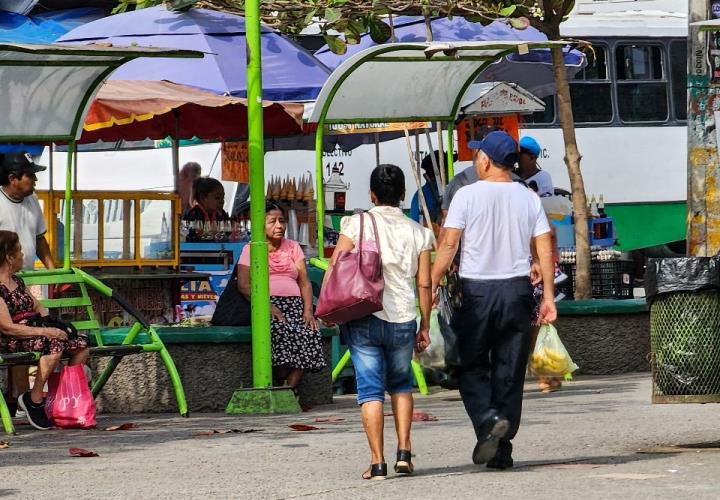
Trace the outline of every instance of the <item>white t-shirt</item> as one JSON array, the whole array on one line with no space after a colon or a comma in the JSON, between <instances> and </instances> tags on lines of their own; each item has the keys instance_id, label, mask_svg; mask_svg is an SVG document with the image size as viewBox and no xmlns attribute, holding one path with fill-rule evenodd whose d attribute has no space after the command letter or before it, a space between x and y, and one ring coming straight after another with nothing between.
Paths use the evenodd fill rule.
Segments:
<instances>
[{"instance_id":1,"label":"white t-shirt","mask_svg":"<svg viewBox=\"0 0 720 500\"><path fill-rule=\"evenodd\" d=\"M528 186L532 182L536 182L538 189L537 193L539 196L554 195L554 188L551 176L547 171L543 170L539 170L536 174L526 179L524 181Z\"/></svg>"},{"instance_id":2,"label":"white t-shirt","mask_svg":"<svg viewBox=\"0 0 720 500\"><path fill-rule=\"evenodd\" d=\"M385 287L383 294L383 310L373 314L378 318L391 323L404 323L415 319L417 315L416 310L415 279L417 273L420 252L432 250L434 237L432 232L405 216L399 208L383 206L370 209L375 218L379 236L383 275ZM359 228L360 214L341 219L341 234L351 239L357 249L359 245ZM366 241L375 239L371 219L366 215L364 219L364 232L363 237Z\"/></svg>"},{"instance_id":3,"label":"white t-shirt","mask_svg":"<svg viewBox=\"0 0 720 500\"><path fill-rule=\"evenodd\" d=\"M37 197L34 193L19 202L15 201L8 197L2 189L0 189L0 230L12 231L18 234L20 243L24 254L23 269L33 269L36 256L36 239L45 234L47 230L43 213Z\"/></svg>"},{"instance_id":4,"label":"white t-shirt","mask_svg":"<svg viewBox=\"0 0 720 500\"><path fill-rule=\"evenodd\" d=\"M461 257L459 275L464 278L489 280L529 276L530 270L530 250L531 238L550 232L550 228L539 197L531 190L516 182L495 182L479 181L460 189L452 200L444 227L463 230Z\"/></svg>"}]
</instances>

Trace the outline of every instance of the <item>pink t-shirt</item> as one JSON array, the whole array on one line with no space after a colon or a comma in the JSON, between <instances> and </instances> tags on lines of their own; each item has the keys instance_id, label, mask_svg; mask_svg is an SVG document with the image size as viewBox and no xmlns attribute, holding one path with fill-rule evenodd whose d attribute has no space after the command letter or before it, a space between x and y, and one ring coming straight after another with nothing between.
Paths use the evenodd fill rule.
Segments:
<instances>
[{"instance_id":1,"label":"pink t-shirt","mask_svg":"<svg viewBox=\"0 0 720 500\"><path fill-rule=\"evenodd\" d=\"M304 259L304 254L299 244L293 240L283 239L279 248L274 252L269 253L269 260L270 274L269 279L270 291L270 295L275 296L301 296L300 288L297 281L298 275L296 263ZM239 259L239 265L250 266L250 246L249 244L244 247Z\"/></svg>"}]
</instances>

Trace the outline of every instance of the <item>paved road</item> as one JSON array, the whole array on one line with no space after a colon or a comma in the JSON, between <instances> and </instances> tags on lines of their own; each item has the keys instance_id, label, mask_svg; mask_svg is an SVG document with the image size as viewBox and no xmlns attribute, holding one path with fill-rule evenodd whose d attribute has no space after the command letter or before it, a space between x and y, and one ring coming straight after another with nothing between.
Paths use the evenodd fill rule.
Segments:
<instances>
[{"instance_id":1,"label":"paved road","mask_svg":"<svg viewBox=\"0 0 720 500\"><path fill-rule=\"evenodd\" d=\"M524 422L515 444L516 469L498 473L471 464L470 455L475 440L457 392L441 391L416 399L416 408L437 417L437 421L417 422L413 429L416 475L377 482L363 481L358 477L369 459L358 413L351 397L336 398L336 403L297 416L241 417L207 414L184 419L169 415L99 417L99 428L129 422L138 424L136 431L61 431L37 432L26 426L19 427L20 435L9 438L10 448L0 450L0 497L17 498L244 498L383 499L488 498L548 500L567 499L720 499L720 408L716 405L651 405L649 375L641 374L620 377L582 378L557 393L543 396L527 385ZM69 447L87 448L101 455L96 458L69 458ZM254 433L201 434L213 429L262 429ZM296 423L315 425L321 430L295 433L287 426ZM389 462L394 454L394 436L385 445ZM316 418L344 418L334 423L315 423Z\"/></svg>"}]
</instances>

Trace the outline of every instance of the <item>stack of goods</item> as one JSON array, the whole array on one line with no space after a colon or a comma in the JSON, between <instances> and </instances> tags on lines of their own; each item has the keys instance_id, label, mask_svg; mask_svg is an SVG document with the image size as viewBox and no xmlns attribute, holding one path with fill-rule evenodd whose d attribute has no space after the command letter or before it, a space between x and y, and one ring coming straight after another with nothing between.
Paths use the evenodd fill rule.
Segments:
<instances>
[{"instance_id":1,"label":"stack of goods","mask_svg":"<svg viewBox=\"0 0 720 500\"><path fill-rule=\"evenodd\" d=\"M267 186L266 199L280 206L286 211L288 219L287 238L298 241L303 246L314 246L315 208L313 202L315 198L315 193L312 175L308 171L308 175L302 175L299 180L294 177L287 176L283 178L272 176Z\"/></svg>"}]
</instances>

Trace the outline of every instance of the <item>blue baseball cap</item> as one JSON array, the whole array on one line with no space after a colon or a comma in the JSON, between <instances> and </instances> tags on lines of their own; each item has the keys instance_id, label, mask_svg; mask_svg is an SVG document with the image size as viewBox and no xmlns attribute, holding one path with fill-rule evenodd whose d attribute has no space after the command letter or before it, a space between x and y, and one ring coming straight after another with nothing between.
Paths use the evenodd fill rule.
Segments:
<instances>
[{"instance_id":1,"label":"blue baseball cap","mask_svg":"<svg viewBox=\"0 0 720 500\"><path fill-rule=\"evenodd\" d=\"M541 147L539 143L534 138L529 136L526 136L520 139L519 145L521 150L525 150L530 153L536 157L540 157L541 153Z\"/></svg>"},{"instance_id":2,"label":"blue baseball cap","mask_svg":"<svg viewBox=\"0 0 720 500\"><path fill-rule=\"evenodd\" d=\"M476 140L468 142L468 148L483 151L493 162L507 167L512 168L518 160L518 146L515 140L505 132L499 131L494 131L487 134L483 140Z\"/></svg>"}]
</instances>

